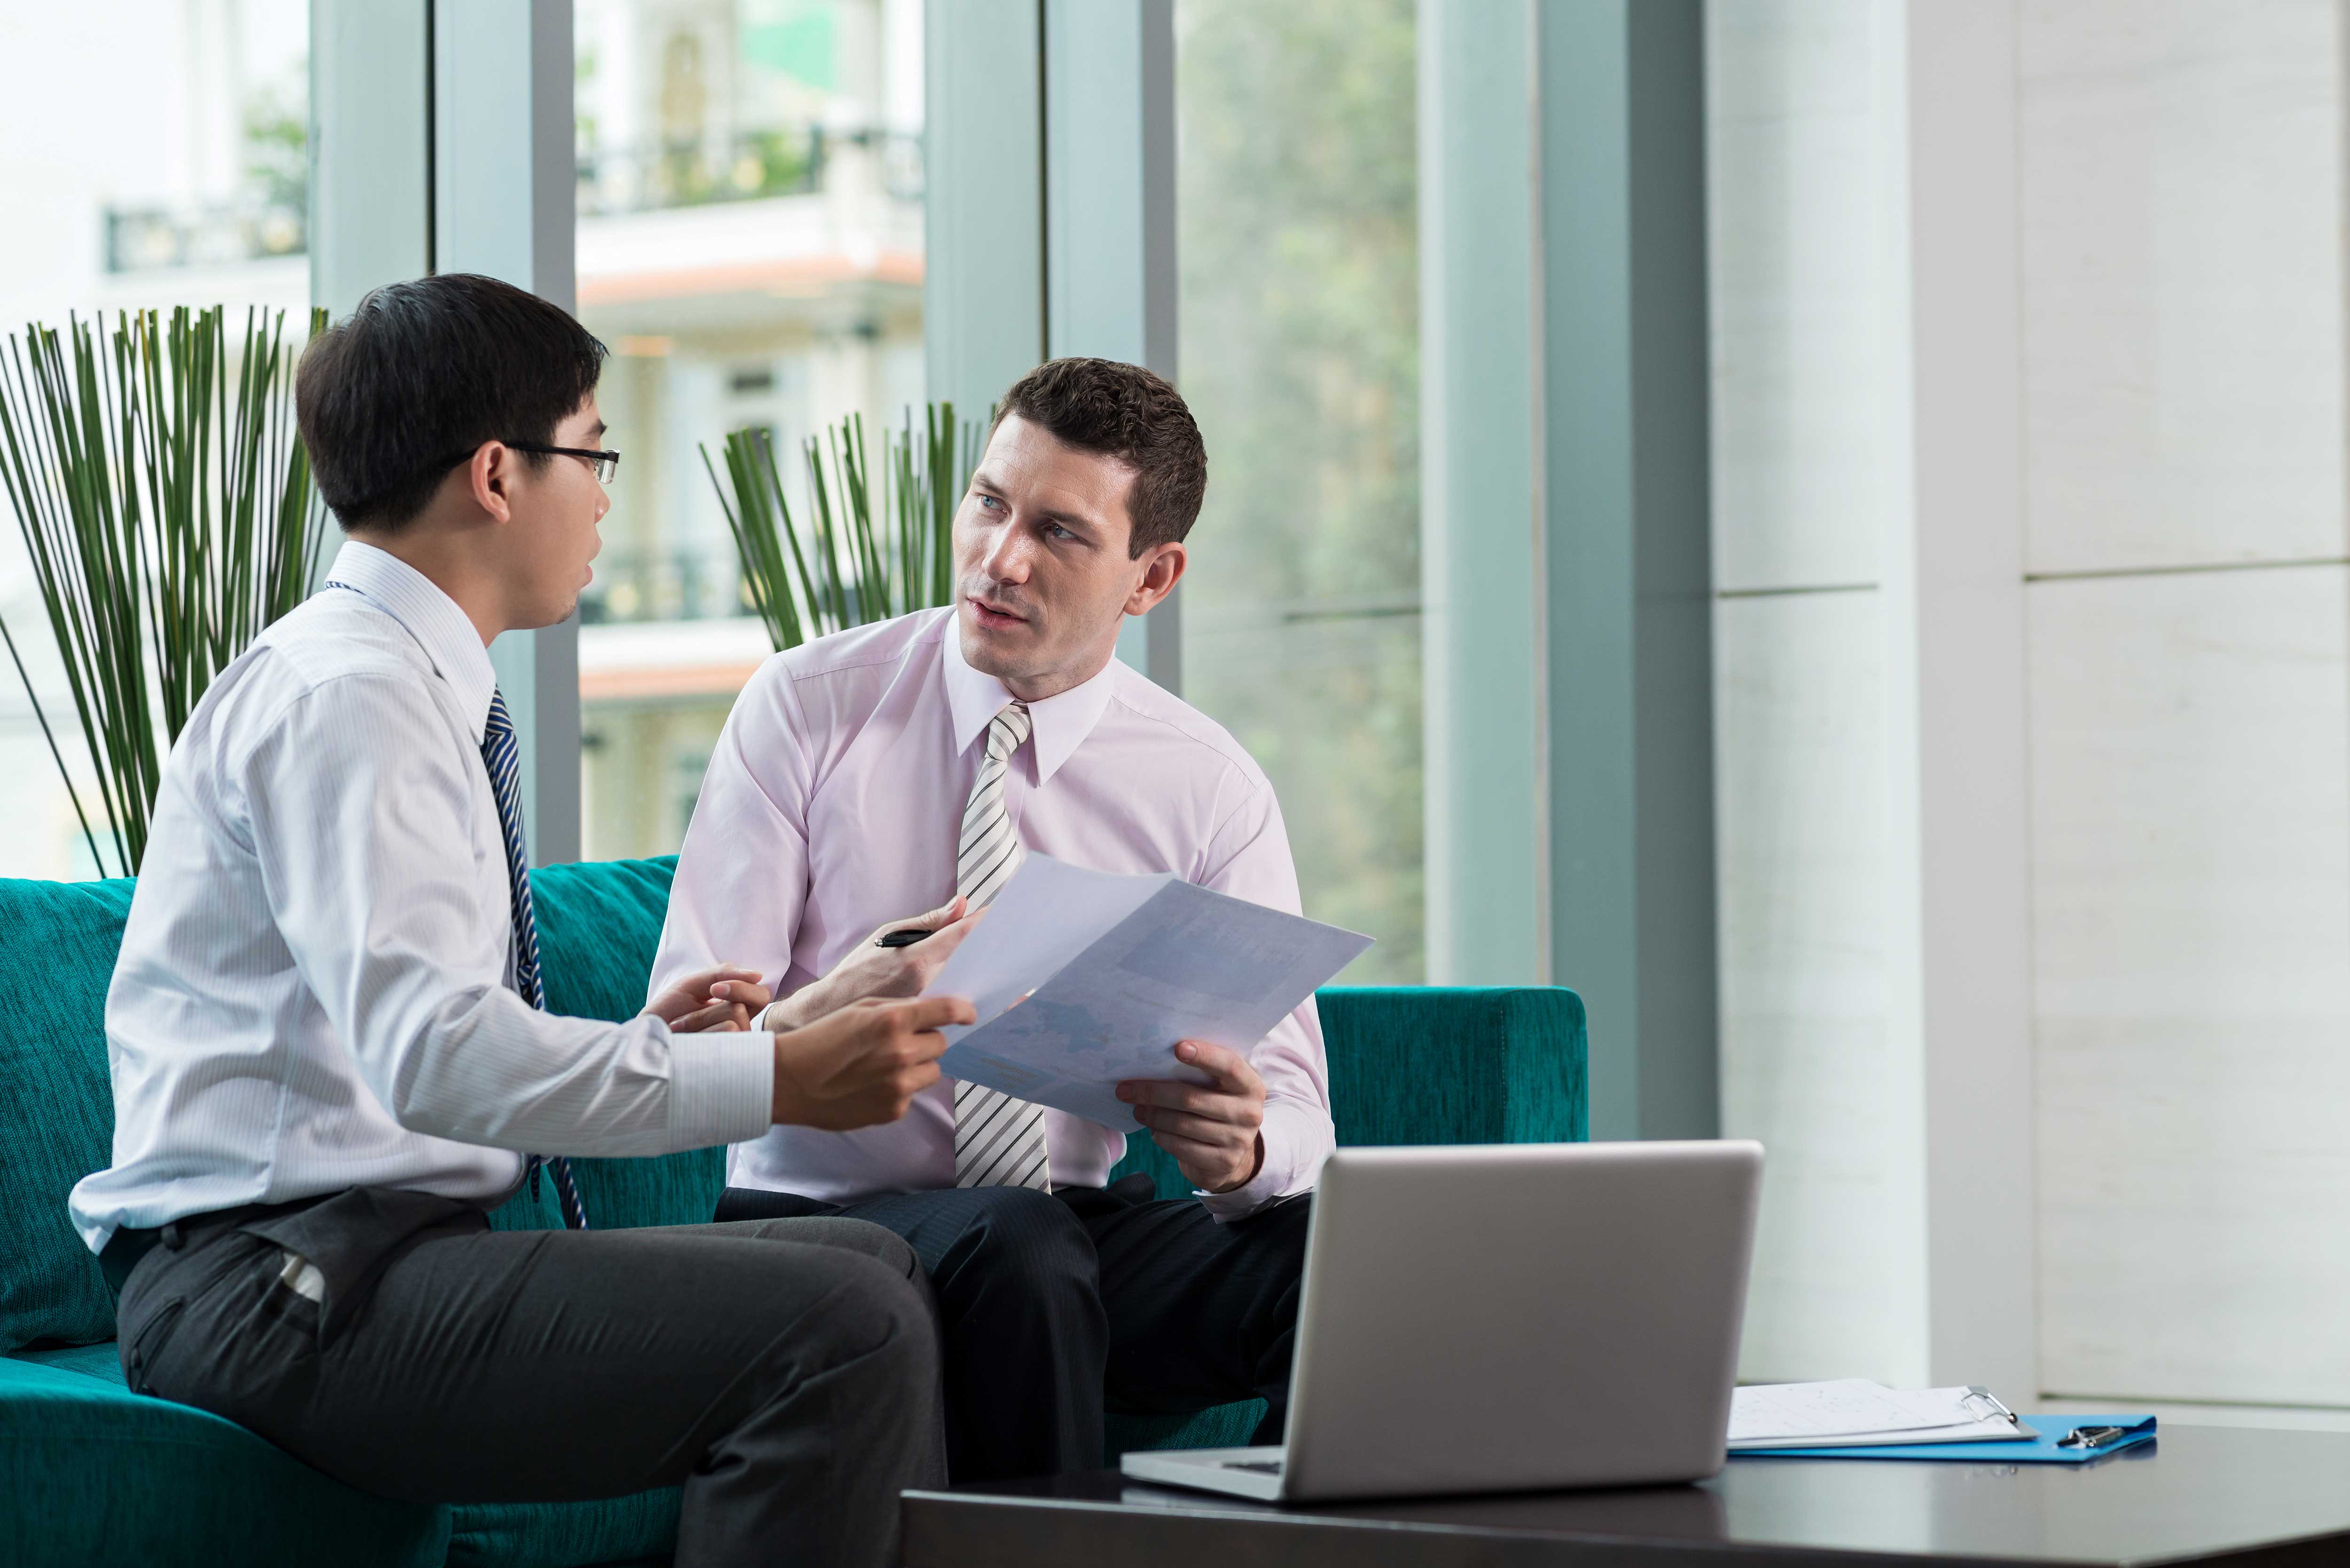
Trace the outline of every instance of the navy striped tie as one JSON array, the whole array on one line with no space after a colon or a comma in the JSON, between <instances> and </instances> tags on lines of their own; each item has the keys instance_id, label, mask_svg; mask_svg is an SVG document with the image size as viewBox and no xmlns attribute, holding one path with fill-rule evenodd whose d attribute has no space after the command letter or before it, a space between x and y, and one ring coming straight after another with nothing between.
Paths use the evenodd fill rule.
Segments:
<instances>
[{"instance_id":1,"label":"navy striped tie","mask_svg":"<svg viewBox=\"0 0 2350 1568\"><path fill-rule=\"evenodd\" d=\"M528 875L523 829L518 743L503 693L494 687L481 749L496 803L507 857L515 939L516 989L523 1000L537 1010L545 1008L534 900ZM526 1171L536 1198L539 1168L544 1165L552 1178L567 1228L588 1230L588 1219L567 1157L526 1155Z\"/></svg>"}]
</instances>

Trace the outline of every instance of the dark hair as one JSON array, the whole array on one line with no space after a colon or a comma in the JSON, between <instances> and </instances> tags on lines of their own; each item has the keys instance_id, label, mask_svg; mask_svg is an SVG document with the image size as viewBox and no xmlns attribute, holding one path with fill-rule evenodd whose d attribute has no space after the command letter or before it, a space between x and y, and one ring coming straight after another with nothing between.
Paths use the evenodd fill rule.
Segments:
<instances>
[{"instance_id":1,"label":"dark hair","mask_svg":"<svg viewBox=\"0 0 2350 1568\"><path fill-rule=\"evenodd\" d=\"M588 401L598 381L606 348L560 307L506 283L477 275L450 274L381 286L364 296L350 316L311 342L298 364L296 410L319 492L345 528L394 529L421 514L454 461L491 440L550 444L556 426ZM534 467L545 466L545 454L523 454Z\"/></svg>"},{"instance_id":2,"label":"dark hair","mask_svg":"<svg viewBox=\"0 0 2350 1568\"><path fill-rule=\"evenodd\" d=\"M1013 413L1036 424L1070 446L1116 458L1136 471L1130 503L1129 557L1138 557L1149 546L1183 540L1197 518L1208 481L1204 443L1188 407L1170 383L1140 366L1101 358L1066 358L1045 362L1021 378L1002 397L994 422Z\"/></svg>"}]
</instances>

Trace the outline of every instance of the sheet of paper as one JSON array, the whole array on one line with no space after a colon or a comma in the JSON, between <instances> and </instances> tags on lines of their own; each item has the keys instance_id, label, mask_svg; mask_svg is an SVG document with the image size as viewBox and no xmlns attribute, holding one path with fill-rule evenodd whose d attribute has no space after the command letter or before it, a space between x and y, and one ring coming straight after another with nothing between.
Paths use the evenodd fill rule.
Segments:
<instances>
[{"instance_id":1,"label":"sheet of paper","mask_svg":"<svg viewBox=\"0 0 2350 1568\"><path fill-rule=\"evenodd\" d=\"M1139 909L1161 887L1176 880L1172 874L1137 876L1106 873L1073 867L1041 855L1029 854L924 994L959 996L971 1001L982 1025L1043 984L1103 934ZM942 1032L951 1044L975 1026L951 1026Z\"/></svg>"},{"instance_id":2,"label":"sheet of paper","mask_svg":"<svg viewBox=\"0 0 2350 1568\"><path fill-rule=\"evenodd\" d=\"M1370 945L1370 939L1167 878L1118 879L1155 881L1138 908L1108 926L1041 982L1025 1002L1006 1011L979 1005L982 1024L959 1032L940 1065L947 1073L1126 1131L1135 1127L1131 1107L1115 1098L1115 1085L1128 1078L1208 1079L1174 1060L1177 1041L1194 1038L1246 1051L1324 982ZM1045 959L1009 949L988 959L986 977L1033 974ZM971 939L990 934L993 945L1024 942L1024 928L993 910ZM1039 947L1062 945L1075 917L1056 909L1051 926L1035 933ZM958 951L931 990L945 994L963 951ZM1041 857L1032 857L1005 892L1009 894ZM1115 909L1115 901L1104 894L1090 908Z\"/></svg>"},{"instance_id":3,"label":"sheet of paper","mask_svg":"<svg viewBox=\"0 0 2350 1568\"><path fill-rule=\"evenodd\" d=\"M1740 1387L1733 1392L1729 1438L1731 1443L1801 1443L1846 1438L1900 1435L1907 1441L1960 1440L1979 1429L1990 1430L1981 1402L1969 1403L1967 1387L1898 1391L1862 1378L1825 1382ZM2011 1435L2012 1425L2001 1419L1996 1436Z\"/></svg>"},{"instance_id":4,"label":"sheet of paper","mask_svg":"<svg viewBox=\"0 0 2350 1568\"><path fill-rule=\"evenodd\" d=\"M2039 1435L2035 1428L2003 1417L1988 1420L1955 1426L1928 1428L1896 1433L1863 1433L1819 1437L1737 1440L1727 1445L1732 1453L1763 1453L1786 1449L1806 1452L1815 1449L1834 1449L2002 1441L2032 1440Z\"/></svg>"}]
</instances>

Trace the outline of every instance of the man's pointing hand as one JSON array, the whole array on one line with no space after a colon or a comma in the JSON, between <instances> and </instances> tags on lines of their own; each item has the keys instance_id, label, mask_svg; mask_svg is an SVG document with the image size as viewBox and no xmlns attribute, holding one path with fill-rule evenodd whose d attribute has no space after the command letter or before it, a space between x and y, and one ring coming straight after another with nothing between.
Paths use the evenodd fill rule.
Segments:
<instances>
[{"instance_id":1,"label":"man's pointing hand","mask_svg":"<svg viewBox=\"0 0 2350 1568\"><path fill-rule=\"evenodd\" d=\"M775 1035L774 1122L841 1131L895 1121L905 1114L914 1096L941 1077L937 1061L948 1044L938 1031L944 1025L975 1023L972 1003L961 998L942 997L903 1000L868 1000L847 1005L804 1027Z\"/></svg>"}]
</instances>

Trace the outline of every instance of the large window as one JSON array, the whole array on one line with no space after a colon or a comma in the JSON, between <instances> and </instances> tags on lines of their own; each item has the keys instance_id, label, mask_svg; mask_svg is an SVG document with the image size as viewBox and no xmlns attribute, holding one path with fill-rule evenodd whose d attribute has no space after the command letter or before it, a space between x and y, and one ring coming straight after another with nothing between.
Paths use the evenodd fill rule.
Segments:
<instances>
[{"instance_id":1,"label":"large window","mask_svg":"<svg viewBox=\"0 0 2350 1568\"><path fill-rule=\"evenodd\" d=\"M598 400L624 461L592 586L581 606L583 855L589 859L671 852L679 846L709 754L734 697L770 648L759 622L746 613L725 520L699 452L743 426L766 426L780 455L853 413L874 428L922 400L922 0L577 0L578 314L615 352Z\"/></svg>"},{"instance_id":2,"label":"large window","mask_svg":"<svg viewBox=\"0 0 2350 1568\"><path fill-rule=\"evenodd\" d=\"M147 307L226 306L232 341L240 338L247 306L286 312L287 334L298 340L307 306L307 6L304 0L120 0L101 7L0 0L0 32L13 69L0 101L0 192L5 192L6 244L0 244L0 337L22 337L29 321L63 327L68 316ZM97 869L16 670L0 657L0 876L50 877L90 877ZM88 759L12 507L0 499L0 612L27 668L68 764L86 776Z\"/></svg>"},{"instance_id":3,"label":"large window","mask_svg":"<svg viewBox=\"0 0 2350 1568\"><path fill-rule=\"evenodd\" d=\"M1228 726L1270 774L1280 794L1310 915L1371 933L1380 940L1347 974L1349 981L1416 982L1424 977L1423 939L1414 26L1411 0L1180 0L1177 7L1180 380L1208 443L1211 481L1182 597L1185 697Z\"/></svg>"}]
</instances>

